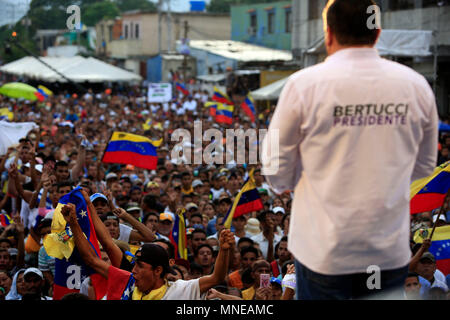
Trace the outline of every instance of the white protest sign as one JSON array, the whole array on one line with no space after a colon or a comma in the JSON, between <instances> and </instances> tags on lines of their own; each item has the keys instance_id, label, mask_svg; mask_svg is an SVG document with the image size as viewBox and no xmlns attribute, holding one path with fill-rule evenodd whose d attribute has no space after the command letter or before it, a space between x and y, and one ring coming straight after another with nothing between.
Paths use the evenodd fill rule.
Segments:
<instances>
[{"instance_id":1,"label":"white protest sign","mask_svg":"<svg viewBox=\"0 0 450 320\"><path fill-rule=\"evenodd\" d=\"M148 89L148 97L147 101L149 102L153 102L160 103L169 102L172 98L172 85L169 83L150 83Z\"/></svg>"}]
</instances>

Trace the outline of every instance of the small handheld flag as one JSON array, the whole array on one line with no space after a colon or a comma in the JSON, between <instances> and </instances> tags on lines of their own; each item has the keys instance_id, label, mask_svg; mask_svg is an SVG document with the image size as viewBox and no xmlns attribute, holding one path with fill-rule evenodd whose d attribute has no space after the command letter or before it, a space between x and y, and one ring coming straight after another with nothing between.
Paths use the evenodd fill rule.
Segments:
<instances>
[{"instance_id":1,"label":"small handheld flag","mask_svg":"<svg viewBox=\"0 0 450 320\"><path fill-rule=\"evenodd\" d=\"M13 120L14 116L14 113L9 111L9 109L7 108L0 108L0 120L9 120L9 121Z\"/></svg>"},{"instance_id":2,"label":"small handheld flag","mask_svg":"<svg viewBox=\"0 0 450 320\"><path fill-rule=\"evenodd\" d=\"M187 259L187 245L186 226L184 214L186 209L182 209L180 212L175 215L175 219L173 228L169 238L175 248L175 258Z\"/></svg>"},{"instance_id":3,"label":"small handheld flag","mask_svg":"<svg viewBox=\"0 0 450 320\"><path fill-rule=\"evenodd\" d=\"M107 146L101 162L110 163L131 164L141 168L152 170L157 168L157 148L162 143L162 139L154 141L146 137L128 133L115 131L113 134Z\"/></svg>"},{"instance_id":4,"label":"small handheld flag","mask_svg":"<svg viewBox=\"0 0 450 320\"><path fill-rule=\"evenodd\" d=\"M215 85L214 88L214 92L212 98L213 102L214 101L228 105L234 105L234 104L228 96L220 91Z\"/></svg>"},{"instance_id":5,"label":"small handheld flag","mask_svg":"<svg viewBox=\"0 0 450 320\"><path fill-rule=\"evenodd\" d=\"M182 92L185 95L189 95L189 92L184 85L178 82L176 82L176 88L177 90Z\"/></svg>"},{"instance_id":6,"label":"small handheld flag","mask_svg":"<svg viewBox=\"0 0 450 320\"><path fill-rule=\"evenodd\" d=\"M210 109L209 108L210 112L210 115L214 117L216 114L218 104L217 102L213 102L209 101L204 104L204 107L209 107Z\"/></svg>"},{"instance_id":7,"label":"small handheld flag","mask_svg":"<svg viewBox=\"0 0 450 320\"><path fill-rule=\"evenodd\" d=\"M45 94L43 95L47 97L53 95L53 92L44 86L43 85L39 85L38 87L38 91Z\"/></svg>"},{"instance_id":8,"label":"small handheld flag","mask_svg":"<svg viewBox=\"0 0 450 320\"><path fill-rule=\"evenodd\" d=\"M255 106L254 105L254 101L250 94L251 93L248 93L245 99L242 103L241 106L243 110L250 118L252 122L255 122L256 112Z\"/></svg>"},{"instance_id":9,"label":"small handheld flag","mask_svg":"<svg viewBox=\"0 0 450 320\"><path fill-rule=\"evenodd\" d=\"M415 181L411 184L410 195L410 213L413 214L420 213L433 210L439 207L443 204L446 194L450 188L450 161L448 161L443 164L435 168L433 174L427 177Z\"/></svg>"},{"instance_id":10,"label":"small handheld flag","mask_svg":"<svg viewBox=\"0 0 450 320\"><path fill-rule=\"evenodd\" d=\"M215 119L217 123L223 123L231 125L233 120L232 116L233 116L234 105L226 105L218 103L216 111L215 118Z\"/></svg>"},{"instance_id":11,"label":"small handheld flag","mask_svg":"<svg viewBox=\"0 0 450 320\"><path fill-rule=\"evenodd\" d=\"M258 192L253 175L254 168L249 172L249 177L245 183L236 197L232 206L227 213L224 219L223 218L225 228L231 228L232 219L240 216L250 212L262 210L264 206Z\"/></svg>"},{"instance_id":12,"label":"small handheld flag","mask_svg":"<svg viewBox=\"0 0 450 320\"><path fill-rule=\"evenodd\" d=\"M0 225L4 227L10 226L9 225L14 223L14 222L10 216L6 213L0 213Z\"/></svg>"},{"instance_id":13,"label":"small handheld flag","mask_svg":"<svg viewBox=\"0 0 450 320\"><path fill-rule=\"evenodd\" d=\"M443 226L441 227L437 227L432 237L431 245L428 251L433 254L436 260L436 267L446 275L450 274L450 226ZM413 239L415 243L423 243L423 239L427 239L432 230L430 227L429 229L425 229L417 230L414 235Z\"/></svg>"}]
</instances>

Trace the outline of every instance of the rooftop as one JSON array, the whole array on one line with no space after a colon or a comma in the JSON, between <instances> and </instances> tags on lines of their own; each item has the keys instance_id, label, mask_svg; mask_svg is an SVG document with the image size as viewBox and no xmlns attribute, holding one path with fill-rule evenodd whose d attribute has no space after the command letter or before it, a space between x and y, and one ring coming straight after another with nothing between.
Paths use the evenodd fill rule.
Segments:
<instances>
[{"instance_id":1,"label":"rooftop","mask_svg":"<svg viewBox=\"0 0 450 320\"><path fill-rule=\"evenodd\" d=\"M244 62L257 61L289 61L293 59L291 51L288 51L269 48L232 40L191 40L188 45L192 48L207 51L211 53L231 59Z\"/></svg>"}]
</instances>

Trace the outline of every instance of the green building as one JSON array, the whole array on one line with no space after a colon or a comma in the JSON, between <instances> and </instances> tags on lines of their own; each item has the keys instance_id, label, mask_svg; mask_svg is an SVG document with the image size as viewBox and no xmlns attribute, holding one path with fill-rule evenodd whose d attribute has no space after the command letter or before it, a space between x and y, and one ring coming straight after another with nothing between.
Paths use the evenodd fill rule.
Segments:
<instances>
[{"instance_id":1,"label":"green building","mask_svg":"<svg viewBox=\"0 0 450 320\"><path fill-rule=\"evenodd\" d=\"M292 11L291 5L291 1L281 1L277 2L273 2L256 4L240 5L231 6L231 21L232 25L231 36L232 40L245 42L281 50L291 50Z\"/></svg>"}]
</instances>

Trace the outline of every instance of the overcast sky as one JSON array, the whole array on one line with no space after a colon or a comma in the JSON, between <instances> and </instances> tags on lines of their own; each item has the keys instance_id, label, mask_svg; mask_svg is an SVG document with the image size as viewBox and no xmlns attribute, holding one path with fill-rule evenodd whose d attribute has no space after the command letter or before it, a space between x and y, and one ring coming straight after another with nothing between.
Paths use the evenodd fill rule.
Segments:
<instances>
[{"instance_id":1,"label":"overcast sky","mask_svg":"<svg viewBox=\"0 0 450 320\"><path fill-rule=\"evenodd\" d=\"M17 22L21 18L23 17L28 10L31 0L0 0L0 26Z\"/></svg>"},{"instance_id":2,"label":"overcast sky","mask_svg":"<svg viewBox=\"0 0 450 320\"><path fill-rule=\"evenodd\" d=\"M14 23L24 16L27 11L29 7L30 0L0 0L0 26ZM171 6L171 10L175 12L185 12L190 10L190 0L170 0ZM163 5L163 10L167 10L167 5ZM157 4L158 0L149 0ZM211 0L204 0L208 4Z\"/></svg>"}]
</instances>

